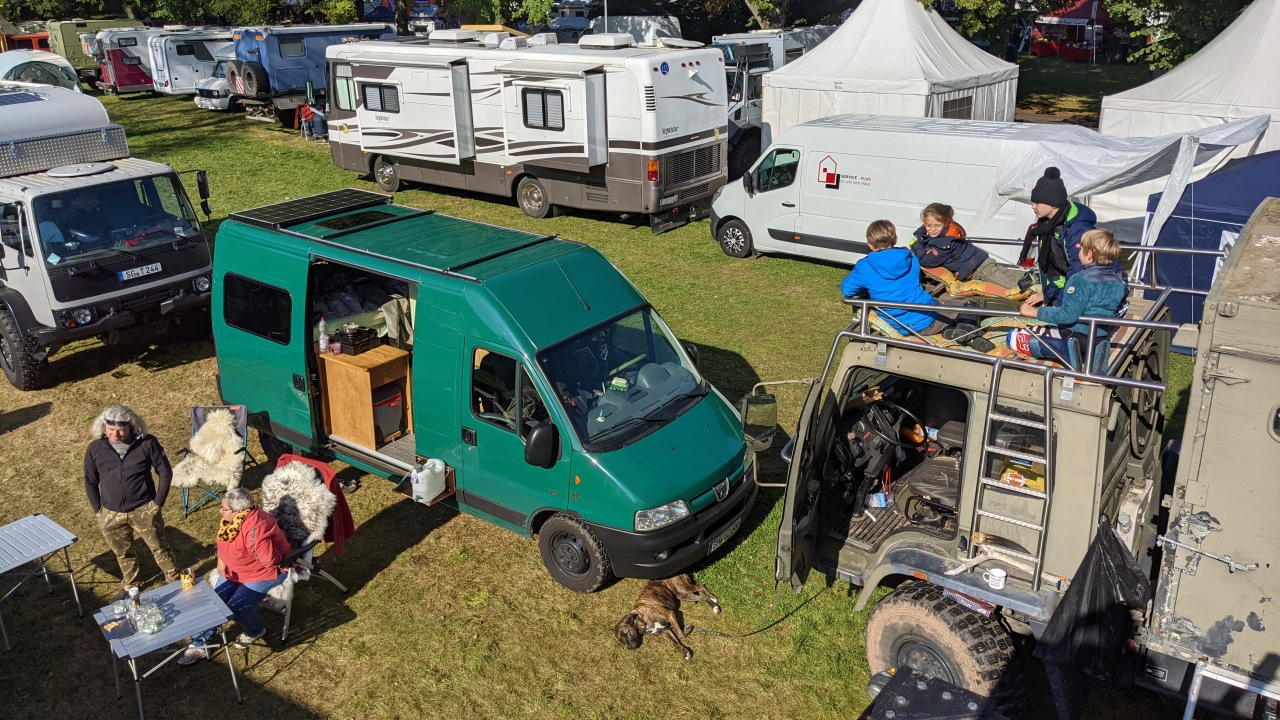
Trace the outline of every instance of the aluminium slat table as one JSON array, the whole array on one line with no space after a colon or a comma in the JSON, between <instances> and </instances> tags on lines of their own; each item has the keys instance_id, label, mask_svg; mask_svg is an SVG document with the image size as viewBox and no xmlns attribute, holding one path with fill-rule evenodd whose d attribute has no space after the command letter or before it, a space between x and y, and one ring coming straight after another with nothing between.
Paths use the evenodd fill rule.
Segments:
<instances>
[{"instance_id":1,"label":"aluminium slat table","mask_svg":"<svg viewBox=\"0 0 1280 720\"><path fill-rule=\"evenodd\" d=\"M1 597L0 601L7 599L28 580L37 575L42 575L50 592L52 592L47 562L50 557L60 555L65 562L78 612L83 618L83 611L78 594L68 550L69 546L77 541L77 537L43 514L34 514L0 527L0 576L17 577L18 581ZM6 652L10 649L7 631L0 615L0 631ZM32 567L22 569L26 564Z\"/></svg>"}]
</instances>

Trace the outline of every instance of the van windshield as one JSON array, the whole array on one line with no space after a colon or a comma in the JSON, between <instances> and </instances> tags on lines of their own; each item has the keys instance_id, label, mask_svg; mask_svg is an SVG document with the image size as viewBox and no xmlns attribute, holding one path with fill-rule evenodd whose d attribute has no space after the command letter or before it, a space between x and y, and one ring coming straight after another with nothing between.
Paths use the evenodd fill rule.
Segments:
<instances>
[{"instance_id":1,"label":"van windshield","mask_svg":"<svg viewBox=\"0 0 1280 720\"><path fill-rule=\"evenodd\" d=\"M106 257L113 254L132 254L150 247L198 237L202 230L176 176L161 175L78 189L39 197L33 203L36 226L43 250L42 255L49 266L63 266L86 260Z\"/></svg>"},{"instance_id":2,"label":"van windshield","mask_svg":"<svg viewBox=\"0 0 1280 720\"><path fill-rule=\"evenodd\" d=\"M707 391L705 383L658 315L649 308L641 308L619 318L599 325L539 354L539 363L559 398L578 436L588 451L606 451L619 447L666 424L694 405Z\"/></svg>"}]
</instances>

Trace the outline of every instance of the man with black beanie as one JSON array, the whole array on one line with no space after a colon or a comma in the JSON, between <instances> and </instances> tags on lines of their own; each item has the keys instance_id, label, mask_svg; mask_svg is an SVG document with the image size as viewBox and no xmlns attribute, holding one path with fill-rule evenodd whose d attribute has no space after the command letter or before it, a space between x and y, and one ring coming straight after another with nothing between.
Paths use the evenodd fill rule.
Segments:
<instances>
[{"instance_id":1,"label":"man with black beanie","mask_svg":"<svg viewBox=\"0 0 1280 720\"><path fill-rule=\"evenodd\" d=\"M1019 262L1025 261L1033 243L1038 243L1038 259L1045 305L1055 306L1060 304L1062 290L1068 277L1080 271L1082 267L1079 256L1081 239L1085 233L1096 228L1096 215L1089 207L1070 202L1059 168L1049 166L1035 184L1030 196L1033 212L1039 220L1028 229Z\"/></svg>"}]
</instances>

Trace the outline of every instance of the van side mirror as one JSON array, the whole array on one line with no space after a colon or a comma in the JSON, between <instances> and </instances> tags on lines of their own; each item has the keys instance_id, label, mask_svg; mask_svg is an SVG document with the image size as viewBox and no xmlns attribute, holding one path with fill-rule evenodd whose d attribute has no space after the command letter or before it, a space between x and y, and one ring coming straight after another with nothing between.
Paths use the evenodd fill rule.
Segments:
<instances>
[{"instance_id":1,"label":"van side mirror","mask_svg":"<svg viewBox=\"0 0 1280 720\"><path fill-rule=\"evenodd\" d=\"M753 180L754 172L749 170L743 174L742 178L743 186L749 197L754 195L754 187Z\"/></svg>"},{"instance_id":2,"label":"van side mirror","mask_svg":"<svg viewBox=\"0 0 1280 720\"><path fill-rule=\"evenodd\" d=\"M777 397L770 393L757 393L743 397L740 407L744 436L751 452L760 453L769 448L778 429L777 418Z\"/></svg>"},{"instance_id":3,"label":"van side mirror","mask_svg":"<svg viewBox=\"0 0 1280 720\"><path fill-rule=\"evenodd\" d=\"M555 464L558 454L558 433L555 425L549 422L541 422L532 428L526 437L525 452L525 461L532 466L550 468Z\"/></svg>"},{"instance_id":4,"label":"van side mirror","mask_svg":"<svg viewBox=\"0 0 1280 720\"><path fill-rule=\"evenodd\" d=\"M201 202L200 206L207 219L211 216L211 209L208 201L210 197L210 191L207 171L203 170L199 170L196 175L198 192Z\"/></svg>"},{"instance_id":5,"label":"van side mirror","mask_svg":"<svg viewBox=\"0 0 1280 720\"><path fill-rule=\"evenodd\" d=\"M689 343L684 345L684 349L696 369L699 365L699 351L697 346L691 343Z\"/></svg>"}]
</instances>

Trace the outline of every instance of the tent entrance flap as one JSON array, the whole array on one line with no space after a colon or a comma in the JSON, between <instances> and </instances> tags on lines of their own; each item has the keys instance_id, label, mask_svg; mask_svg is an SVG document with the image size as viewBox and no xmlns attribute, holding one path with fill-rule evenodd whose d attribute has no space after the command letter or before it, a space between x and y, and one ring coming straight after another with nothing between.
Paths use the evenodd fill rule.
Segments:
<instances>
[{"instance_id":1,"label":"tent entrance flap","mask_svg":"<svg viewBox=\"0 0 1280 720\"><path fill-rule=\"evenodd\" d=\"M399 81L360 79L357 88L359 95L356 115L361 129L361 149L369 152L457 165L476 156L476 144L470 92L470 79L465 59L456 61L415 66L402 74L396 73Z\"/></svg>"},{"instance_id":2,"label":"tent entrance flap","mask_svg":"<svg viewBox=\"0 0 1280 720\"><path fill-rule=\"evenodd\" d=\"M508 162L583 172L608 162L608 145L604 74L599 65L521 62L500 66L496 69L504 74L504 121Z\"/></svg>"}]
</instances>

